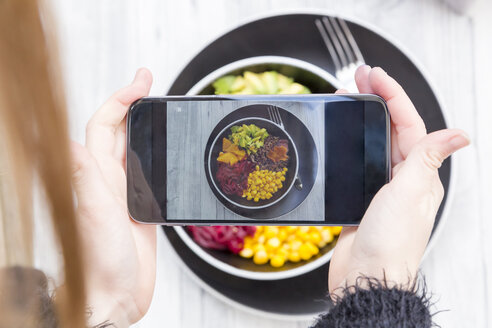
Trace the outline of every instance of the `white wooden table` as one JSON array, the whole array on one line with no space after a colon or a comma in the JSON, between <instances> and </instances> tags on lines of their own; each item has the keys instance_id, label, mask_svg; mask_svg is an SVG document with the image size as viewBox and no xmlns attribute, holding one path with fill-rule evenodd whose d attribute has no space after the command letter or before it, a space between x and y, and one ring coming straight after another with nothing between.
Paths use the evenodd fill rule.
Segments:
<instances>
[{"instance_id":1,"label":"white wooden table","mask_svg":"<svg viewBox=\"0 0 492 328\"><path fill-rule=\"evenodd\" d=\"M454 157L458 172L455 196L450 206L450 215L435 246L425 260L422 267L430 289L438 300L436 309L450 309L435 316L436 321L444 327L492 327L492 194L491 190L492 146L492 108L487 101L491 86L492 33L492 6L490 0L479 1L467 16L459 16L439 0L359 0L322 0L244 0L240 1L190 0L97 0L75 1L53 0L60 31L62 57L69 101L72 138L83 142L85 124L97 108L111 93L131 80L136 69L144 65L152 70L155 80L151 94L161 96L188 60L210 41L237 24L257 16L287 9L319 8L370 22L400 41L420 61L441 94L453 125L469 132L473 141L473 145ZM186 275L163 235L159 233L158 246L158 278L153 302L150 310L136 327L306 327L310 322L287 322L265 318L245 312L215 298Z\"/></svg>"}]
</instances>

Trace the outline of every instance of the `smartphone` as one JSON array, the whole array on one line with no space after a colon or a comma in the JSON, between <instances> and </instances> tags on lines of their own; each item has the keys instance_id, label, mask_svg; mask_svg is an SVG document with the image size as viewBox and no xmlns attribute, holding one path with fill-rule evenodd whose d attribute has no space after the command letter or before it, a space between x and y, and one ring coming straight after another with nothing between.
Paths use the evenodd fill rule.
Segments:
<instances>
[{"instance_id":1,"label":"smartphone","mask_svg":"<svg viewBox=\"0 0 492 328\"><path fill-rule=\"evenodd\" d=\"M311 95L281 95L173 96L158 98L142 98L131 105L127 117L127 197L129 214L136 222L167 225L357 225L377 191L390 180L390 119L386 103L379 96L362 94L315 94Z\"/></svg>"}]
</instances>

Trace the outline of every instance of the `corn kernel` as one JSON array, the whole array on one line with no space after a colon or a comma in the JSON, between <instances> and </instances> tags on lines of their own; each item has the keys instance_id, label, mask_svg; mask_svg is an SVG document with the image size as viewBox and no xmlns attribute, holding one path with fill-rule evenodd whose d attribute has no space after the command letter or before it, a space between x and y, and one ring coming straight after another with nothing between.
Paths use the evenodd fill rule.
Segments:
<instances>
[{"instance_id":1,"label":"corn kernel","mask_svg":"<svg viewBox=\"0 0 492 328\"><path fill-rule=\"evenodd\" d=\"M327 243L329 243L333 241L334 239L334 237L332 233L329 229L322 231L321 236L323 241Z\"/></svg>"},{"instance_id":2,"label":"corn kernel","mask_svg":"<svg viewBox=\"0 0 492 328\"><path fill-rule=\"evenodd\" d=\"M333 227L329 227L331 231L334 235L339 235L342 229L342 227L340 226L331 226Z\"/></svg>"},{"instance_id":3,"label":"corn kernel","mask_svg":"<svg viewBox=\"0 0 492 328\"><path fill-rule=\"evenodd\" d=\"M306 242L305 244L311 253L313 255L317 255L319 253L319 249L314 244L310 242Z\"/></svg>"},{"instance_id":4,"label":"corn kernel","mask_svg":"<svg viewBox=\"0 0 492 328\"><path fill-rule=\"evenodd\" d=\"M254 253L252 249L250 248L243 248L239 253L240 256L244 258L249 258L253 257Z\"/></svg>"},{"instance_id":5,"label":"corn kernel","mask_svg":"<svg viewBox=\"0 0 492 328\"><path fill-rule=\"evenodd\" d=\"M289 253L289 251L283 248L278 248L275 253L276 255L280 255L284 257L284 258L288 258L287 257Z\"/></svg>"},{"instance_id":6,"label":"corn kernel","mask_svg":"<svg viewBox=\"0 0 492 328\"><path fill-rule=\"evenodd\" d=\"M281 267L283 266L285 262L285 258L284 257L279 255L276 255L271 258L270 263L272 267L277 267L275 268Z\"/></svg>"},{"instance_id":7,"label":"corn kernel","mask_svg":"<svg viewBox=\"0 0 492 328\"><path fill-rule=\"evenodd\" d=\"M306 244L302 244L299 249L299 254L301 258L301 259L305 260L309 260L312 256L312 254L310 248Z\"/></svg>"},{"instance_id":8,"label":"corn kernel","mask_svg":"<svg viewBox=\"0 0 492 328\"><path fill-rule=\"evenodd\" d=\"M279 239L277 237L273 237L269 239L268 240L266 244L267 248L271 249L275 249L279 247L281 243Z\"/></svg>"},{"instance_id":9,"label":"corn kernel","mask_svg":"<svg viewBox=\"0 0 492 328\"><path fill-rule=\"evenodd\" d=\"M321 235L319 232L315 231L309 233L309 241L313 243L313 244L317 244L322 240Z\"/></svg>"},{"instance_id":10,"label":"corn kernel","mask_svg":"<svg viewBox=\"0 0 492 328\"><path fill-rule=\"evenodd\" d=\"M268 256L266 252L267 251L262 250L257 252L256 252L253 258L254 263L259 265L264 264L268 262Z\"/></svg>"},{"instance_id":11,"label":"corn kernel","mask_svg":"<svg viewBox=\"0 0 492 328\"><path fill-rule=\"evenodd\" d=\"M301 259L301 258L298 252L290 252L288 256L288 260L295 263L300 261Z\"/></svg>"},{"instance_id":12,"label":"corn kernel","mask_svg":"<svg viewBox=\"0 0 492 328\"><path fill-rule=\"evenodd\" d=\"M289 245L290 245L290 248L294 251L298 251L302 244L302 242L298 240L294 240L292 241L291 241Z\"/></svg>"},{"instance_id":13,"label":"corn kernel","mask_svg":"<svg viewBox=\"0 0 492 328\"><path fill-rule=\"evenodd\" d=\"M264 230L265 236L265 238L269 239L276 236L278 232L279 231L277 226L265 226Z\"/></svg>"},{"instance_id":14,"label":"corn kernel","mask_svg":"<svg viewBox=\"0 0 492 328\"><path fill-rule=\"evenodd\" d=\"M287 231L289 234L293 233L297 231L298 227L294 226L287 226Z\"/></svg>"}]
</instances>

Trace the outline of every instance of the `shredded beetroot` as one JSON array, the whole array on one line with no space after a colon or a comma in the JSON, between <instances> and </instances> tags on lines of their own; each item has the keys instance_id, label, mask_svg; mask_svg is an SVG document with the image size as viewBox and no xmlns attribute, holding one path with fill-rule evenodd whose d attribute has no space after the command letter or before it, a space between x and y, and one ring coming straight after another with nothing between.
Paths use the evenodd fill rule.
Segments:
<instances>
[{"instance_id":1,"label":"shredded beetroot","mask_svg":"<svg viewBox=\"0 0 492 328\"><path fill-rule=\"evenodd\" d=\"M252 236L256 233L256 226L188 226L188 230L190 231L195 242L197 242L200 246L211 249L224 250L228 249L232 252L236 254L241 251L244 245L244 239L247 235Z\"/></svg>"},{"instance_id":2,"label":"shredded beetroot","mask_svg":"<svg viewBox=\"0 0 492 328\"><path fill-rule=\"evenodd\" d=\"M248 185L247 184L248 175L254 170L255 164L247 160L243 160L236 163L232 166L226 163L220 163L216 175L216 177L220 184L221 189L225 194L229 195L233 195L242 196L243 190L247 189Z\"/></svg>"}]
</instances>

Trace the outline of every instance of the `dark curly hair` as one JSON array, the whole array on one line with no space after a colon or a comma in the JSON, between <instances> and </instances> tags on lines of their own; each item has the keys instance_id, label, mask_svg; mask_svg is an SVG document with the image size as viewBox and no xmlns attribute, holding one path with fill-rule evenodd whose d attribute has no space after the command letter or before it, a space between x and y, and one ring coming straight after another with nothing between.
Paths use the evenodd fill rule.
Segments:
<instances>
[{"instance_id":1,"label":"dark curly hair","mask_svg":"<svg viewBox=\"0 0 492 328\"><path fill-rule=\"evenodd\" d=\"M346 286L337 291L336 295L332 294L331 297L334 301L330 310L317 318L313 328L357 328L361 327L384 328L397 327L408 328L415 327L424 328L437 326L432 321L433 314L429 310L432 305L431 296L427 291L425 279L416 279L405 285L389 285L385 279L381 280L369 277L359 277L355 286Z\"/></svg>"}]
</instances>

